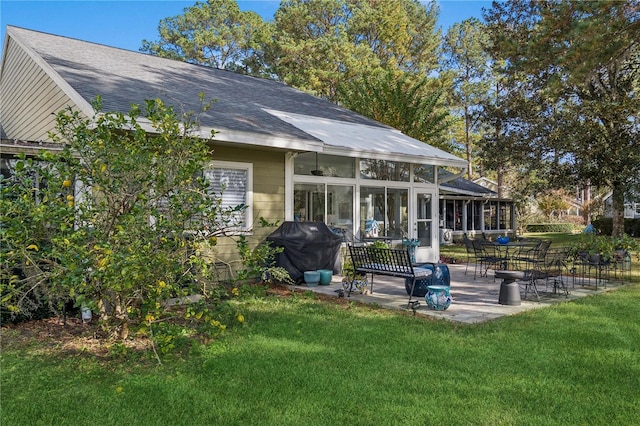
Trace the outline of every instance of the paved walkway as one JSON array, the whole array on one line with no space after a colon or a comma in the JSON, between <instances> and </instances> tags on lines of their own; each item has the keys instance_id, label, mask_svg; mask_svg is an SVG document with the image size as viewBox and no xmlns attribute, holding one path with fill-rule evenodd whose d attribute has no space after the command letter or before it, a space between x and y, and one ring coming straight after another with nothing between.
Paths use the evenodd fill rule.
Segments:
<instances>
[{"instance_id":1,"label":"paved walkway","mask_svg":"<svg viewBox=\"0 0 640 426\"><path fill-rule=\"evenodd\" d=\"M474 280L473 269L469 268L470 274L465 275L465 265L449 265L451 277L451 291L452 303L446 311L436 311L429 308L423 298L418 298L421 302L415 315L426 315L437 318L464 323L478 323L495 319L507 315L511 315L533 309L546 307L555 304L611 290L620 286L620 282L608 282L606 288L601 283L596 290L595 285L587 285L583 286L576 282L575 288L570 277L568 285L570 292L568 298L563 294L553 294L551 287L546 293L544 284L537 286L540 293L540 302L536 300L535 296L529 293L519 306L502 305L498 303L501 279L494 280L493 271L489 270L488 277L479 277ZM375 275L373 283L373 292L365 294L353 293L350 298L357 302L376 304L385 308L406 310L409 298L405 286L404 279ZM330 285L313 287L299 286L299 288L338 297L338 290L342 288L342 276L334 276ZM521 283L521 296L524 297L524 283Z\"/></svg>"}]
</instances>

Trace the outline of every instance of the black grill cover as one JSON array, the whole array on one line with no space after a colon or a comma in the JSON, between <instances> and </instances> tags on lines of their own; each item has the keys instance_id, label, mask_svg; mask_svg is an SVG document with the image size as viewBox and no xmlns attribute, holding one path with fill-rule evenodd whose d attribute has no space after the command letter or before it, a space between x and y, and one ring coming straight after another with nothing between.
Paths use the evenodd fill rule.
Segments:
<instances>
[{"instance_id":1,"label":"black grill cover","mask_svg":"<svg viewBox=\"0 0 640 426\"><path fill-rule=\"evenodd\" d=\"M323 269L330 269L337 274L341 272L340 249L342 237L336 234L323 222L285 222L265 239L271 242L274 247L283 247L284 251L277 256L276 265L285 268L296 282L302 281L304 277L304 271Z\"/></svg>"}]
</instances>

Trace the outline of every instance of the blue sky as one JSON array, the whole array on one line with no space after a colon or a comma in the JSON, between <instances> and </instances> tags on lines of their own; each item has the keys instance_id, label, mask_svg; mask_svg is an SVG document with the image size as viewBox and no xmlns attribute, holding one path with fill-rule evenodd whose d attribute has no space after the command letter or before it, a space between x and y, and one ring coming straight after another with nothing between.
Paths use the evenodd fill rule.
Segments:
<instances>
[{"instance_id":1,"label":"blue sky","mask_svg":"<svg viewBox=\"0 0 640 426\"><path fill-rule=\"evenodd\" d=\"M196 0L187 1L179 0L108 0L98 1L82 0L68 1L46 0L41 1L21 0L0 0L0 51L4 43L6 25L11 25L113 46L136 51L140 48L143 38L154 42L158 37L157 27L161 19L182 14L184 9L195 4ZM481 18L481 9L490 7L491 1L469 0L439 0L440 10L440 25L445 29L454 23L472 17ZM242 10L253 10L270 20L280 4L279 0L261 0L256 1L240 0L238 4Z\"/></svg>"}]
</instances>

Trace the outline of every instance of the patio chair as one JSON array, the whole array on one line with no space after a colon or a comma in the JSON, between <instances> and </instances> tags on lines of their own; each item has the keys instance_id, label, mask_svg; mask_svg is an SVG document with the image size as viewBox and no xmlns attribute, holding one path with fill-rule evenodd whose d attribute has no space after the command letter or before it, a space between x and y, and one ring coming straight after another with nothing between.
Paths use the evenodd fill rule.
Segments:
<instances>
[{"instance_id":1,"label":"patio chair","mask_svg":"<svg viewBox=\"0 0 640 426\"><path fill-rule=\"evenodd\" d=\"M515 270L521 270L525 269L528 261L533 255L534 251L538 248L543 241L539 239L524 239L524 238L517 241L517 245L514 246L512 254L510 257L511 268Z\"/></svg>"},{"instance_id":2,"label":"patio chair","mask_svg":"<svg viewBox=\"0 0 640 426\"><path fill-rule=\"evenodd\" d=\"M561 291L568 297L569 293L569 289L564 277L568 277L569 269L569 260L570 248L566 247L567 248L552 249L548 250L545 257L544 266L544 273L546 281L546 287L548 288L549 284L552 284L554 293Z\"/></svg>"},{"instance_id":3,"label":"patio chair","mask_svg":"<svg viewBox=\"0 0 640 426\"><path fill-rule=\"evenodd\" d=\"M573 262L574 286L575 284L576 277L580 277L582 286L589 285L593 282L597 291L599 284L603 284L606 289L606 283L609 277L609 273L611 265L611 260L603 257L601 254L593 254L586 252L579 252L575 257Z\"/></svg>"},{"instance_id":4,"label":"patio chair","mask_svg":"<svg viewBox=\"0 0 640 426\"><path fill-rule=\"evenodd\" d=\"M537 284L539 280L546 279L545 264L545 259L551 244L551 240L543 240L536 248L528 252L529 256L525 259L523 261L525 276L521 281L525 283L525 291L524 298L527 299L527 295L531 290L535 295L538 302L540 299Z\"/></svg>"},{"instance_id":5,"label":"patio chair","mask_svg":"<svg viewBox=\"0 0 640 426\"><path fill-rule=\"evenodd\" d=\"M494 243L481 240L476 239L471 240L474 251L475 260L474 279L479 275L481 277L486 277L488 269L501 269L505 262L505 258L501 257L496 254Z\"/></svg>"},{"instance_id":6,"label":"patio chair","mask_svg":"<svg viewBox=\"0 0 640 426\"><path fill-rule=\"evenodd\" d=\"M467 234L465 232L463 235L463 239L466 251L467 258L466 262L465 275L467 275L468 270L470 262L476 263L476 257L473 246L472 240L468 238Z\"/></svg>"},{"instance_id":7,"label":"patio chair","mask_svg":"<svg viewBox=\"0 0 640 426\"><path fill-rule=\"evenodd\" d=\"M612 265L614 273L614 277L617 278L619 274L621 281L624 285L625 279L630 282L631 278L631 255L629 251L622 249L615 251L612 261Z\"/></svg>"}]
</instances>

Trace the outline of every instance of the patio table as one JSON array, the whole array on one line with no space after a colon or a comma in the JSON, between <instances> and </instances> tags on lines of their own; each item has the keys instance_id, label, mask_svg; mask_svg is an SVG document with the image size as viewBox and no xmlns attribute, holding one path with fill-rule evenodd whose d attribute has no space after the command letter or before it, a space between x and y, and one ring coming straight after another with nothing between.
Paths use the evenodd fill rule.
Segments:
<instances>
[{"instance_id":1,"label":"patio table","mask_svg":"<svg viewBox=\"0 0 640 426\"><path fill-rule=\"evenodd\" d=\"M530 242L532 241L511 241L507 243L500 243L494 242L493 245L498 257L503 259L503 270L514 269L520 269L518 263L524 262L526 263L534 253L536 248L540 245L540 241Z\"/></svg>"}]
</instances>

